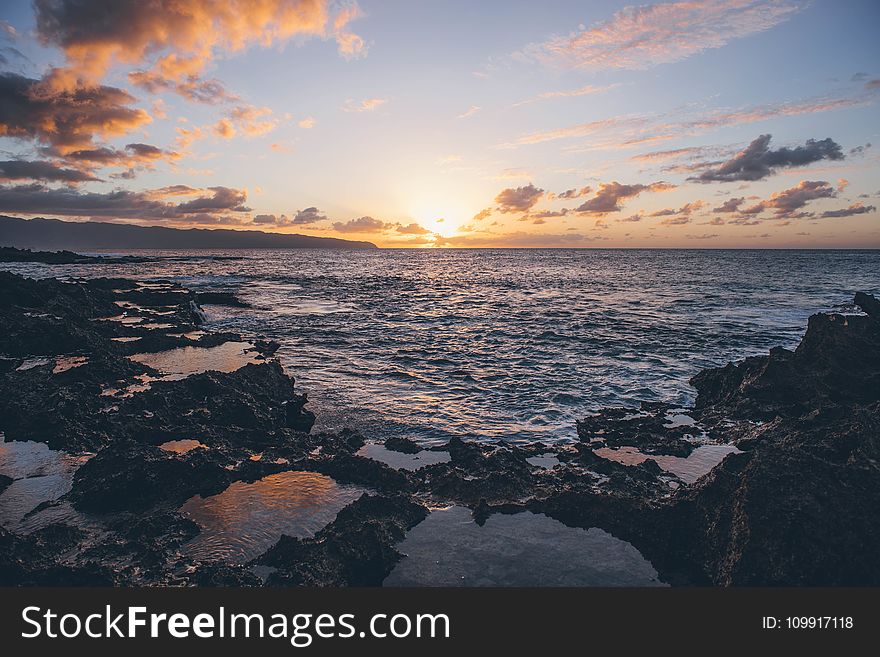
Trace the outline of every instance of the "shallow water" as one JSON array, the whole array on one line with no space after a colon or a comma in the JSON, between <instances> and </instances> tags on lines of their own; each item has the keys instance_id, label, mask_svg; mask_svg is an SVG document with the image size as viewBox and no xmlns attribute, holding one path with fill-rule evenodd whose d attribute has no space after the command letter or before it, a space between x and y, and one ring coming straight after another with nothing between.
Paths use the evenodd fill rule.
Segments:
<instances>
[{"instance_id":1,"label":"shallow water","mask_svg":"<svg viewBox=\"0 0 880 657\"><path fill-rule=\"evenodd\" d=\"M220 494L203 498L197 495L185 502L180 511L201 526L202 532L180 549L185 555L194 560L226 560L236 563L244 563L258 556L274 544L283 534L300 538L309 537L334 520L338 511L357 499L366 491L361 487L338 483L329 477L318 473L297 471L287 471L265 477L252 483L235 482Z\"/></svg>"},{"instance_id":2,"label":"shallow water","mask_svg":"<svg viewBox=\"0 0 880 657\"><path fill-rule=\"evenodd\" d=\"M6 441L0 432L0 473L15 479L0 495L0 526L18 531L30 531L42 525L38 522L22 522L29 513L42 503L56 500L71 491L74 473L92 455L88 454L77 456L50 449L45 443Z\"/></svg>"},{"instance_id":3,"label":"shallow water","mask_svg":"<svg viewBox=\"0 0 880 657\"><path fill-rule=\"evenodd\" d=\"M450 461L450 456L448 452L423 450L415 454L408 454L389 450L383 445L368 443L358 450L357 455L379 461L386 464L395 469L404 469L413 471L427 466Z\"/></svg>"},{"instance_id":4,"label":"shallow water","mask_svg":"<svg viewBox=\"0 0 880 657\"><path fill-rule=\"evenodd\" d=\"M650 455L644 454L634 447L606 448L595 449L594 452L601 457L616 461L625 465L637 465L649 459L653 460L664 470L677 476L686 483L690 484L695 482L701 477L708 473L729 454L741 452L737 448L731 445L703 445L694 449L686 458L668 455Z\"/></svg>"},{"instance_id":5,"label":"shallow water","mask_svg":"<svg viewBox=\"0 0 880 657\"><path fill-rule=\"evenodd\" d=\"M164 252L175 259L138 264L90 266L0 265L4 268L32 275L120 276L169 279L198 290L237 291L253 308L209 307L209 326L279 340L281 360L309 396L320 430L352 426L377 439L394 434L436 445L454 435L465 439L566 441L575 439L574 420L597 408L649 400L688 406L695 394L686 381L701 369L767 351L774 345L794 347L804 332L809 315L847 305L857 289L880 294L880 251L559 250L399 250L359 251L287 250L210 252ZM212 255L242 256L241 260L217 260Z\"/></svg>"},{"instance_id":6,"label":"shallow water","mask_svg":"<svg viewBox=\"0 0 880 657\"><path fill-rule=\"evenodd\" d=\"M247 342L227 342L213 347L204 347L184 346L161 352L137 354L128 357L132 360L144 364L164 374L163 379L170 380L184 378L191 375L209 371L232 372L250 363L257 362L257 353L252 350L254 345Z\"/></svg>"},{"instance_id":7,"label":"shallow water","mask_svg":"<svg viewBox=\"0 0 880 657\"><path fill-rule=\"evenodd\" d=\"M414 527L396 548L405 556L384 581L384 587L417 586L662 586L656 570L633 546L598 528L586 530L568 527L544 515L523 512L512 515L493 514L482 528L474 522L468 508L452 507L432 512L423 522Z\"/></svg>"},{"instance_id":8,"label":"shallow water","mask_svg":"<svg viewBox=\"0 0 880 657\"><path fill-rule=\"evenodd\" d=\"M208 447L195 439L181 439L179 440L171 440L158 445L159 449L176 454L185 454L195 449L204 449Z\"/></svg>"}]
</instances>

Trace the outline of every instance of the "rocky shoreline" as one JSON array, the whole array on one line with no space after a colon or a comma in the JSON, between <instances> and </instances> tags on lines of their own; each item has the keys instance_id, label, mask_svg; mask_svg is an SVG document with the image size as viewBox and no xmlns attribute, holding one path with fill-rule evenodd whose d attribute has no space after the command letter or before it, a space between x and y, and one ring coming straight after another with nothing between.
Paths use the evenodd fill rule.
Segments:
<instances>
[{"instance_id":1,"label":"rocky shoreline","mask_svg":"<svg viewBox=\"0 0 880 657\"><path fill-rule=\"evenodd\" d=\"M539 513L576 528L598 527L635 546L655 567L662 581L673 585L877 585L880 577L876 554L880 546L880 302L866 294L854 299L865 314L814 314L800 346L699 373L691 382L699 393L693 409L646 402L640 409L608 408L579 422L577 445L491 445L454 439L441 449L447 460L416 468L396 467L364 455L365 439L355 432L311 433L314 416L273 354L279 345L252 337L203 331L200 304L241 304L233 295L202 296L168 281L137 282L123 279L33 280L0 271L0 427L6 444L39 443L74 463L67 487L0 529L0 585L379 586L402 557L398 545L434 508L453 504L470 508L477 524L496 514ZM284 536L248 561L193 559L186 546L205 529L179 510L184 503L294 471L366 491L310 536ZM416 444L398 439L385 442L384 449L402 459L427 454ZM21 479L0 472L0 496ZM693 465L704 455L714 458L705 475Z\"/></svg>"}]
</instances>

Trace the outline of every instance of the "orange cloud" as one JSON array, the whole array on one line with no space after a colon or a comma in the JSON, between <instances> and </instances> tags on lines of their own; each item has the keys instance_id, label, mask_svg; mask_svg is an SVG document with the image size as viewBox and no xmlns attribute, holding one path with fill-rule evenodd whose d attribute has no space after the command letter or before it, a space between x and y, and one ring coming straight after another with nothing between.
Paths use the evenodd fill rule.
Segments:
<instances>
[{"instance_id":1,"label":"orange cloud","mask_svg":"<svg viewBox=\"0 0 880 657\"><path fill-rule=\"evenodd\" d=\"M564 36L556 36L543 43L531 44L515 55L516 59L532 60L555 66L597 69L645 69L664 63L676 62L708 49L721 47L733 40L769 29L786 20L800 8L791 0L688 0L686 1L627 7L615 13L609 20Z\"/></svg>"},{"instance_id":2,"label":"orange cloud","mask_svg":"<svg viewBox=\"0 0 880 657\"><path fill-rule=\"evenodd\" d=\"M148 2L91 2L80 0L35 0L37 34L44 43L61 47L65 52L68 68L74 76L94 81L101 79L114 63L143 64L158 53L167 53L158 57L151 70L154 75L174 82L199 74L217 51L238 51L255 44L265 46L297 35L336 36L343 54L352 54L364 48L356 44L359 38L345 29L349 22L361 14L356 4L350 4L333 14L329 0L186 0L152 0Z\"/></svg>"}]
</instances>

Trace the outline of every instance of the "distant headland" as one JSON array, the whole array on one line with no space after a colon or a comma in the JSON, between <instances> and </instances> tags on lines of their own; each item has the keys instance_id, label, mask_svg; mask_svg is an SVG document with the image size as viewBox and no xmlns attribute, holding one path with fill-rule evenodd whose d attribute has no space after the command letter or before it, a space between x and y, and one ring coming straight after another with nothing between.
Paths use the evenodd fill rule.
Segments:
<instances>
[{"instance_id":1,"label":"distant headland","mask_svg":"<svg viewBox=\"0 0 880 657\"><path fill-rule=\"evenodd\" d=\"M251 230L209 229L184 229L99 222L73 222L43 218L25 219L0 215L0 246L11 246L20 248L85 250L100 249L227 249L282 248L371 249L379 248L371 242L293 234L273 233Z\"/></svg>"}]
</instances>

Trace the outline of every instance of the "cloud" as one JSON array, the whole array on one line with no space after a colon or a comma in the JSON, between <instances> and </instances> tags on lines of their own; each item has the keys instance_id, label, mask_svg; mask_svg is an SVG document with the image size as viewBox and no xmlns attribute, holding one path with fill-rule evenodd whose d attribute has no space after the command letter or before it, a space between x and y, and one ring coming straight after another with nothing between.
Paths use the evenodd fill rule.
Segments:
<instances>
[{"instance_id":1,"label":"cloud","mask_svg":"<svg viewBox=\"0 0 880 657\"><path fill-rule=\"evenodd\" d=\"M387 228L386 223L369 216L363 216L356 219L352 219L346 222L335 222L331 225L335 231L343 233L356 233L379 232Z\"/></svg>"},{"instance_id":2,"label":"cloud","mask_svg":"<svg viewBox=\"0 0 880 657\"><path fill-rule=\"evenodd\" d=\"M292 223L295 225L305 225L312 224L327 220L327 216L323 214L315 207L309 207L299 211L293 216Z\"/></svg>"},{"instance_id":3,"label":"cloud","mask_svg":"<svg viewBox=\"0 0 880 657\"><path fill-rule=\"evenodd\" d=\"M2 73L0 79L0 136L34 140L48 148L54 154L63 156L70 152L93 147L96 136L106 139L120 136L150 123L152 119L144 109L128 107L137 100L123 89L106 86L76 87L65 91L56 91L46 79L36 80L12 73Z\"/></svg>"},{"instance_id":4,"label":"cloud","mask_svg":"<svg viewBox=\"0 0 880 657\"><path fill-rule=\"evenodd\" d=\"M845 208L835 210L831 210L821 213L820 218L839 218L852 216L874 212L877 210L876 206L866 206L861 203L854 203Z\"/></svg>"},{"instance_id":5,"label":"cloud","mask_svg":"<svg viewBox=\"0 0 880 657\"><path fill-rule=\"evenodd\" d=\"M697 200L686 204L680 208L676 209L670 208L657 211L648 215L651 217L667 217L659 223L662 225L668 226L675 225L680 225L690 223L692 213L701 209L704 205L703 201Z\"/></svg>"},{"instance_id":6,"label":"cloud","mask_svg":"<svg viewBox=\"0 0 880 657\"><path fill-rule=\"evenodd\" d=\"M493 208L489 207L482 210L471 219L475 222L483 220L491 216L493 212Z\"/></svg>"},{"instance_id":7,"label":"cloud","mask_svg":"<svg viewBox=\"0 0 880 657\"><path fill-rule=\"evenodd\" d=\"M516 103L512 107L517 107L547 99L578 97L603 93L620 86L618 83L605 86L586 85L575 89L569 90L547 92L541 93L535 96Z\"/></svg>"},{"instance_id":8,"label":"cloud","mask_svg":"<svg viewBox=\"0 0 880 657\"><path fill-rule=\"evenodd\" d=\"M675 159L680 157L698 154L704 152L704 147L690 147L684 148L652 152L640 154L631 157L632 160L650 162L661 160Z\"/></svg>"},{"instance_id":9,"label":"cloud","mask_svg":"<svg viewBox=\"0 0 880 657\"><path fill-rule=\"evenodd\" d=\"M541 199L544 194L544 190L537 188L530 182L528 185L515 188L508 188L503 190L496 196L495 201L498 205L498 211L502 213L523 212L527 212Z\"/></svg>"},{"instance_id":10,"label":"cloud","mask_svg":"<svg viewBox=\"0 0 880 657\"><path fill-rule=\"evenodd\" d=\"M870 100L863 97L849 97L833 98L821 97L789 102L739 108L720 108L701 113L689 118L679 118L681 114L669 115L634 115L613 117L555 129L524 134L509 143L501 144L499 148L512 148L557 140L590 137L600 134L609 134L609 138L604 141L593 140L590 149L609 148L628 148L641 144L678 138L685 135L696 135L720 128L774 119L862 106L869 104Z\"/></svg>"},{"instance_id":11,"label":"cloud","mask_svg":"<svg viewBox=\"0 0 880 657\"><path fill-rule=\"evenodd\" d=\"M236 101L239 97L228 92L221 81L214 79L205 80L194 74L184 74L179 77L169 73L159 73L155 71L146 71L140 70L128 72L128 80L132 85L152 94L174 92L192 102L207 104L218 104Z\"/></svg>"},{"instance_id":12,"label":"cloud","mask_svg":"<svg viewBox=\"0 0 880 657\"><path fill-rule=\"evenodd\" d=\"M258 214L253 217L252 222L253 224L265 226L287 226L290 222L289 218L285 215L265 214Z\"/></svg>"},{"instance_id":13,"label":"cloud","mask_svg":"<svg viewBox=\"0 0 880 657\"><path fill-rule=\"evenodd\" d=\"M621 184L615 181L611 183L604 183L600 185L596 195L576 208L576 212L587 214L606 214L619 211L621 207L621 201L635 197L645 191L666 191L675 187L662 181L646 185L642 184L628 185Z\"/></svg>"},{"instance_id":14,"label":"cloud","mask_svg":"<svg viewBox=\"0 0 880 657\"><path fill-rule=\"evenodd\" d=\"M759 215L765 211L773 210L775 218L791 219L802 218L810 214L797 212L812 200L836 197L837 193L834 187L825 181L802 181L794 187L775 193L769 198L739 212L748 215Z\"/></svg>"},{"instance_id":15,"label":"cloud","mask_svg":"<svg viewBox=\"0 0 880 657\"><path fill-rule=\"evenodd\" d=\"M410 235L426 235L432 232L416 223L411 223L407 225L397 224L396 230L398 233ZM462 227L462 230L466 227Z\"/></svg>"},{"instance_id":16,"label":"cloud","mask_svg":"<svg viewBox=\"0 0 880 657\"><path fill-rule=\"evenodd\" d=\"M771 134L764 134L756 138L743 150L716 168L706 170L698 176L688 179L704 183L713 182L755 181L769 176L780 168L802 166L825 159L834 160L844 159L841 146L829 138L821 140L808 139L804 145L793 148L783 147L772 151L769 146L771 139Z\"/></svg>"},{"instance_id":17,"label":"cloud","mask_svg":"<svg viewBox=\"0 0 880 657\"><path fill-rule=\"evenodd\" d=\"M303 129L311 129L316 125L317 121L314 117L307 117L298 121L298 126Z\"/></svg>"},{"instance_id":18,"label":"cloud","mask_svg":"<svg viewBox=\"0 0 880 657\"><path fill-rule=\"evenodd\" d=\"M46 44L61 47L65 53L71 76L97 80L115 63L142 64L159 54L153 73L172 81L199 73L218 51L231 52L240 51L254 44L266 46L299 35L336 39L342 56L358 55L364 48L357 43L357 37L346 30L347 23L361 15L356 3L349 3L333 12L329 0L262 0L245 4L222 2L215 0L152 0L148 2L107 2L100 0L35 0L37 36ZM168 51L176 60L166 60Z\"/></svg>"},{"instance_id":19,"label":"cloud","mask_svg":"<svg viewBox=\"0 0 880 657\"><path fill-rule=\"evenodd\" d=\"M356 2L351 2L348 6L344 6L336 15L333 20L333 34L336 40L339 54L346 59L356 59L366 56L368 48L364 39L347 29L348 23L364 15Z\"/></svg>"},{"instance_id":20,"label":"cloud","mask_svg":"<svg viewBox=\"0 0 880 657\"><path fill-rule=\"evenodd\" d=\"M732 198L725 201L722 205L717 207L712 210L715 213L731 213L736 212L745 201L745 197L739 197L737 198Z\"/></svg>"},{"instance_id":21,"label":"cloud","mask_svg":"<svg viewBox=\"0 0 880 657\"><path fill-rule=\"evenodd\" d=\"M272 110L267 107L258 107L243 105L239 105L229 110L228 115L234 123L238 130L247 136L254 137L261 136L271 131L276 127L277 123L274 119L270 118L272 114Z\"/></svg>"},{"instance_id":22,"label":"cloud","mask_svg":"<svg viewBox=\"0 0 880 657\"><path fill-rule=\"evenodd\" d=\"M235 214L250 211L244 204L247 192L223 187L200 189L178 186L142 191L116 190L104 193L79 191L68 188L51 188L38 182L25 185L0 186L0 212L13 212L29 215L42 214L66 216L117 219L130 219L148 223L179 222L198 224L240 223L242 219ZM168 201L179 197L195 196L189 200L181 202Z\"/></svg>"},{"instance_id":23,"label":"cloud","mask_svg":"<svg viewBox=\"0 0 880 657\"><path fill-rule=\"evenodd\" d=\"M544 42L531 44L513 57L559 67L593 69L647 69L661 64L676 62L709 49L719 48L734 40L770 29L791 17L799 8L796 3L786 0L689 0L689 1L627 7L617 12L608 20L563 36L555 36Z\"/></svg>"},{"instance_id":24,"label":"cloud","mask_svg":"<svg viewBox=\"0 0 880 657\"><path fill-rule=\"evenodd\" d=\"M465 119L469 118L473 116L481 110L481 107L473 105L469 107L469 109L462 113L456 117L460 119Z\"/></svg>"},{"instance_id":25,"label":"cloud","mask_svg":"<svg viewBox=\"0 0 880 657\"><path fill-rule=\"evenodd\" d=\"M378 98L369 98L357 102L350 99L345 102L342 107L342 110L346 112L366 112L373 111L379 107L387 103L388 99Z\"/></svg>"},{"instance_id":26,"label":"cloud","mask_svg":"<svg viewBox=\"0 0 880 657\"><path fill-rule=\"evenodd\" d=\"M62 182L72 184L100 180L89 173L80 170L64 168L46 161L35 161L13 160L0 162L0 182L7 182L17 180L33 180L55 182Z\"/></svg>"},{"instance_id":27,"label":"cloud","mask_svg":"<svg viewBox=\"0 0 880 657\"><path fill-rule=\"evenodd\" d=\"M702 234L687 234L684 236L688 239L702 240L713 239L719 237L719 234L715 233L704 233Z\"/></svg>"},{"instance_id":28,"label":"cloud","mask_svg":"<svg viewBox=\"0 0 880 657\"><path fill-rule=\"evenodd\" d=\"M178 211L185 214L194 213L225 211L244 212L251 211L244 204L248 195L244 191L221 186L214 186L207 189L214 193L210 196L201 197L182 203L177 206Z\"/></svg>"},{"instance_id":29,"label":"cloud","mask_svg":"<svg viewBox=\"0 0 880 657\"><path fill-rule=\"evenodd\" d=\"M567 190L561 193L556 195L556 198L563 199L574 199L579 198L585 196L591 192L592 188L588 186L580 188L575 188Z\"/></svg>"},{"instance_id":30,"label":"cloud","mask_svg":"<svg viewBox=\"0 0 880 657\"><path fill-rule=\"evenodd\" d=\"M111 173L111 177L133 178L135 170L152 170L156 162L163 161L173 161L182 157L179 153L162 149L153 145L141 143L131 143L120 149L104 146L80 150L68 153L63 157L66 161L79 168L91 169L104 168L124 168L128 170L127 175Z\"/></svg>"}]
</instances>

